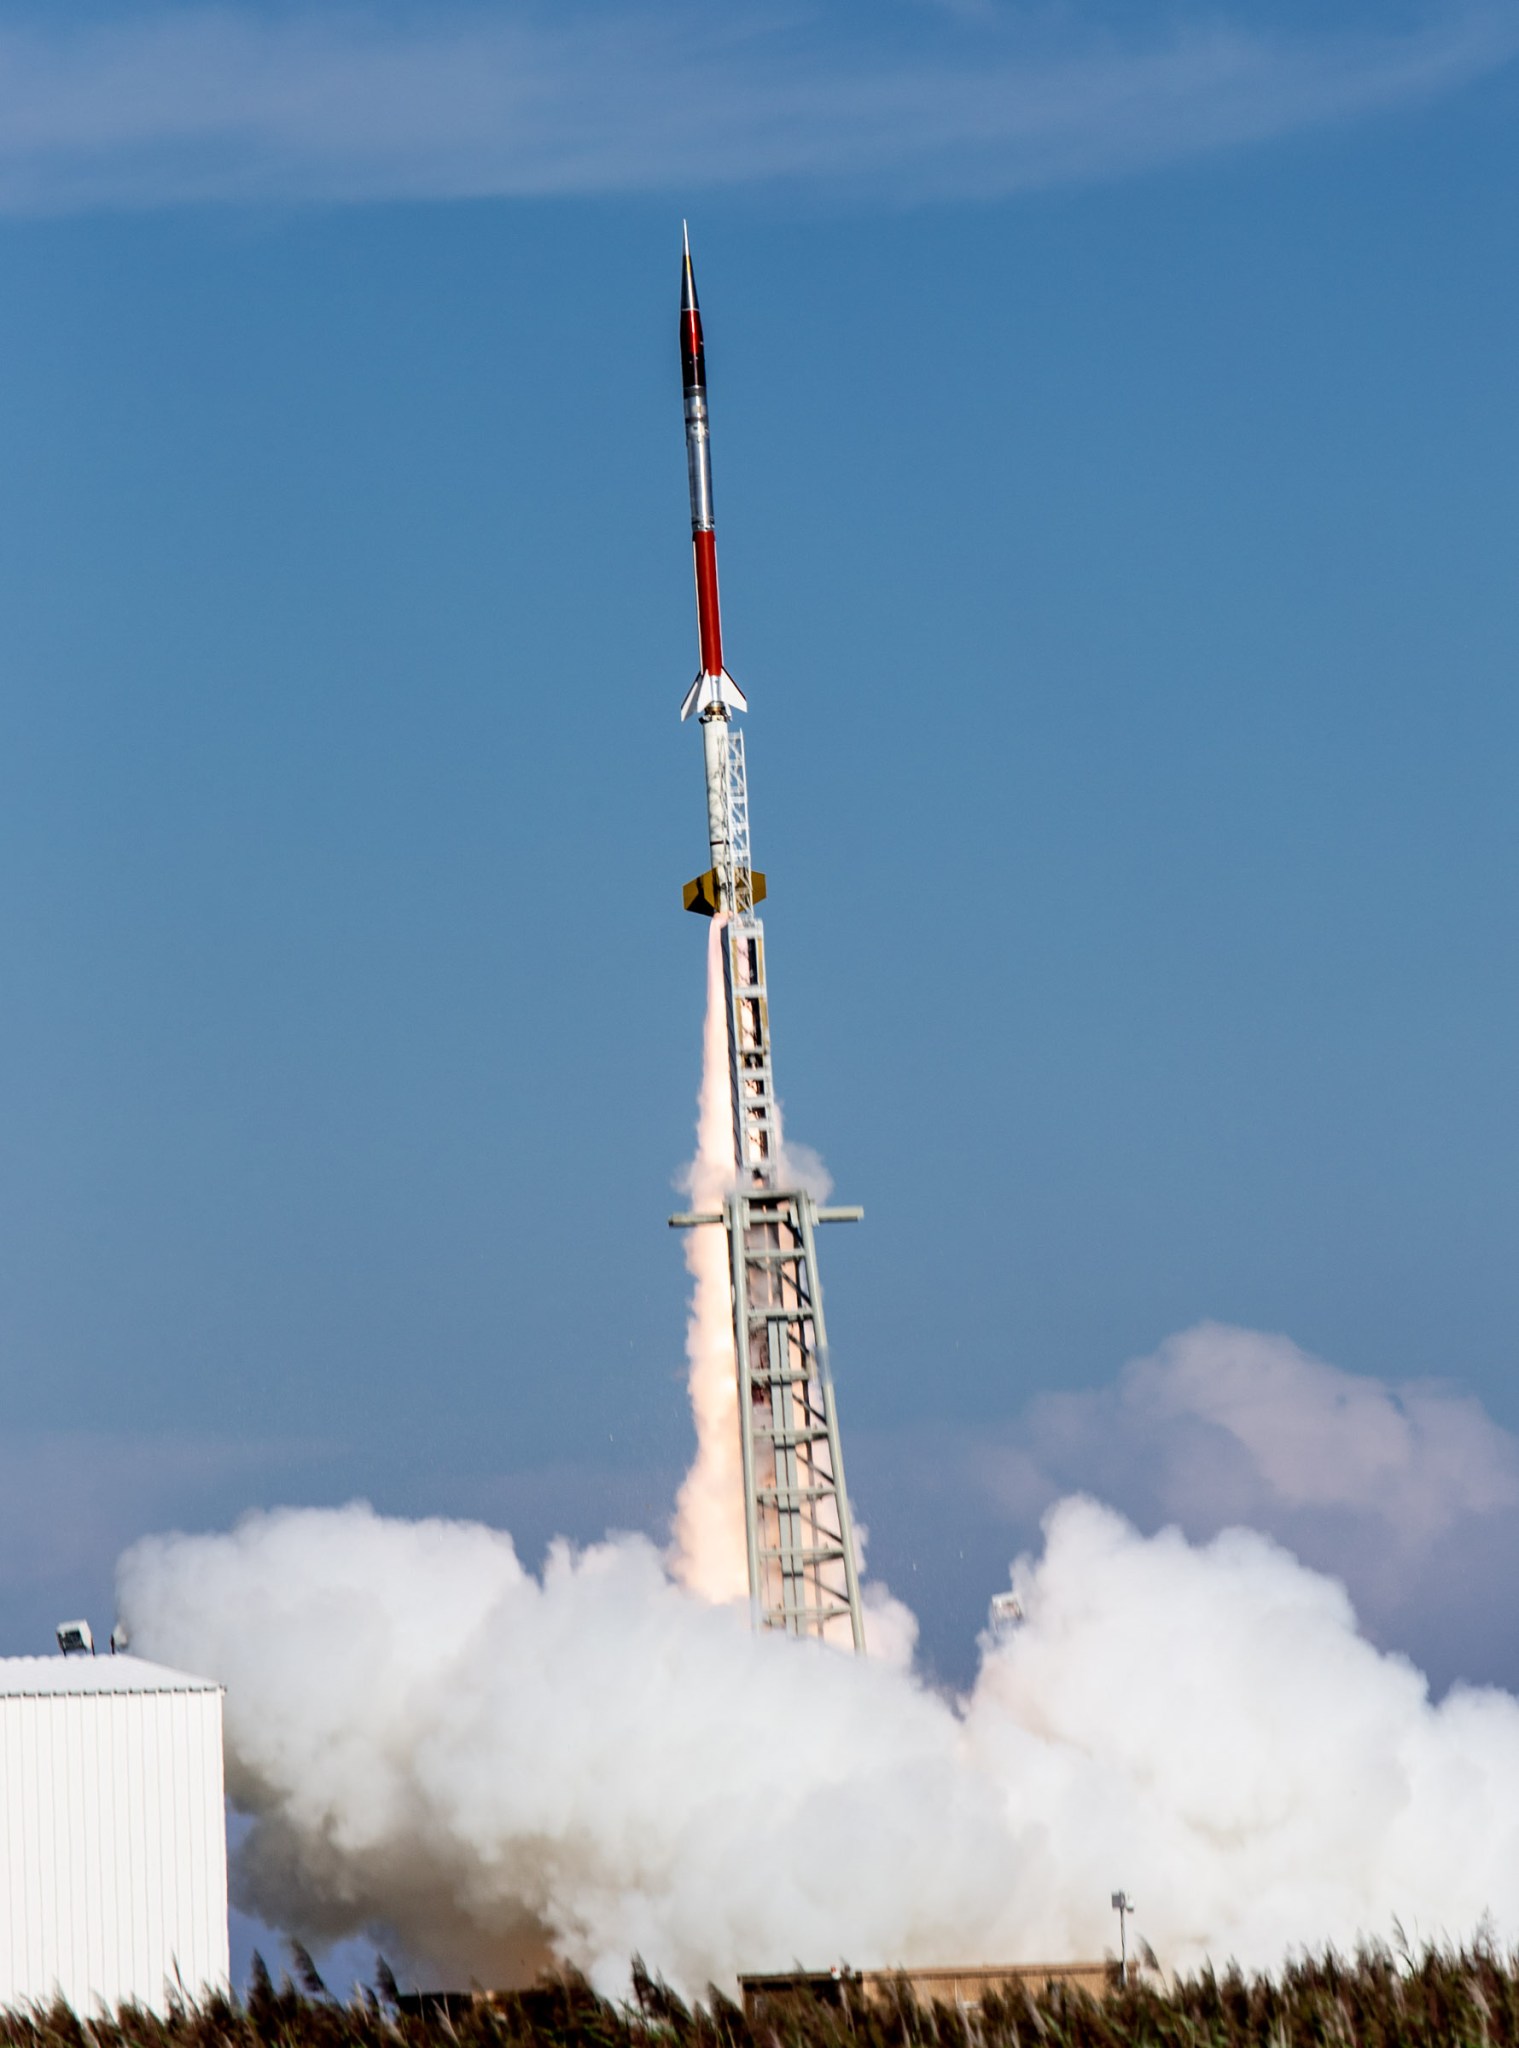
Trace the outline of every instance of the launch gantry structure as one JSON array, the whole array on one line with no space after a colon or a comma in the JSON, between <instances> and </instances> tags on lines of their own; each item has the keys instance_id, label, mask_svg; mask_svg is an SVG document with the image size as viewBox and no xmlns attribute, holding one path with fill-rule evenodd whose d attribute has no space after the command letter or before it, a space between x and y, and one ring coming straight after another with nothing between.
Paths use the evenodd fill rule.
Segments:
<instances>
[{"instance_id":1,"label":"launch gantry structure","mask_svg":"<svg viewBox=\"0 0 1519 2048\"><path fill-rule=\"evenodd\" d=\"M815 1237L818 1224L859 1220L861 1209L820 1206L786 1169L772 1067L763 924L753 906L764 894L764 878L751 867L744 739L723 707L712 706L702 716L713 868L685 888L686 907L720 917L736 1175L721 1211L674 1216L674 1225L725 1227L729 1253L749 1582L755 1626L842 1642L846 1629L856 1651L865 1649L859 1577L830 1365Z\"/></svg>"},{"instance_id":2,"label":"launch gantry structure","mask_svg":"<svg viewBox=\"0 0 1519 2048\"><path fill-rule=\"evenodd\" d=\"M865 1647L858 1569L829 1363L814 1233L820 1223L859 1219L861 1210L821 1207L786 1167L772 1068L763 925L754 907L765 895L764 877L752 868L744 743L730 715L748 705L723 663L702 326L687 239L683 256L680 337L700 665L682 706L682 721L696 713L702 733L711 867L684 889L686 908L720 919L733 1119L733 1179L721 1210L671 1217L674 1226L725 1228L728 1242L750 1596L756 1627L839 1641L847 1628L856 1652Z\"/></svg>"}]
</instances>

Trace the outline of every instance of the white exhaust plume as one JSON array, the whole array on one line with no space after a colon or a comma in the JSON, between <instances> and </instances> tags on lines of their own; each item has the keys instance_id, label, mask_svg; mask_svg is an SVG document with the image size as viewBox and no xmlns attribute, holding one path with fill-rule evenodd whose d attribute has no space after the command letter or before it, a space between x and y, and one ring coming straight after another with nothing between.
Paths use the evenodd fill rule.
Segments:
<instances>
[{"instance_id":1,"label":"white exhaust plume","mask_svg":"<svg viewBox=\"0 0 1519 2048\"><path fill-rule=\"evenodd\" d=\"M1294 1944L1348 1943L1401 1922L1414 1937L1469 1934L1486 1913L1498 1940L1519 1938L1519 1701L1498 1692L1456 1691L1436 1707L1415 1668L1360 1638L1345 1592L1262 1537L1238 1530L1195 1548L1173 1530L1145 1540L1110 1510L1076 1497L1051 1510L1042 1557L1014 1567L1025 1622L985 1656L969 1699L953 1703L889 1666L750 1631L742 1608L711 1606L672 1583L655 1549L639 1538L552 1553L541 1582L521 1569L508 1536L472 1525L386 1521L365 1507L257 1515L229 1535L148 1538L120 1564L121 1611L144 1655L225 1681L230 1796L255 1820L240 1867L241 1904L313 1943L374 1929L449 1982L506 1983L551 1951L617 1989L635 1951L685 1989L795 1962L879 1965L1100 1954L1111 1941L1109 1893L1121 1879L1142 1902L1141 1931L1171 1968L1231 1957L1270 1967Z\"/></svg>"},{"instance_id":2,"label":"white exhaust plume","mask_svg":"<svg viewBox=\"0 0 1519 2048\"><path fill-rule=\"evenodd\" d=\"M686 1232L685 1258L693 1283L686 1338L688 1385L697 1442L696 1455L677 1495L670 1564L676 1578L697 1596L714 1603L748 1602L749 1586L728 1242L725 1230L700 1226ZM681 1182L697 1212L719 1209L736 1182L736 1167L726 991L721 934L727 918L719 913L709 925L706 1004L696 1152ZM869 1654L904 1668L911 1664L919 1628L915 1616L879 1582L865 1586ZM774 1113L783 1184L801 1186L822 1203L832 1192L832 1178L813 1148L786 1142L778 1104ZM856 1556L863 1571L866 1529L855 1521Z\"/></svg>"},{"instance_id":3,"label":"white exhaust plume","mask_svg":"<svg viewBox=\"0 0 1519 2048\"><path fill-rule=\"evenodd\" d=\"M689 1391L697 1440L696 1456L676 1498L673 1568L681 1582L703 1598L713 1602L748 1601L749 1588L727 1234L714 1226L686 1231L685 1258L693 1282L686 1340ZM710 922L707 957L707 993L696 1153L684 1182L697 1212L719 1208L734 1186L736 1172L721 931L726 919L717 915Z\"/></svg>"}]
</instances>

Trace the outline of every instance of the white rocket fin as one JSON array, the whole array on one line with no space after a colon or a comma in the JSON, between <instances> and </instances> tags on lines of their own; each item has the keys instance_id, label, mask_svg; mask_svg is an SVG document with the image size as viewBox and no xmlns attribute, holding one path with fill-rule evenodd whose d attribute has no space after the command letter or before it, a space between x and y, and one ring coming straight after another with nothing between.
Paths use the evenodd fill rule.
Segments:
<instances>
[{"instance_id":1,"label":"white rocket fin","mask_svg":"<svg viewBox=\"0 0 1519 2048\"><path fill-rule=\"evenodd\" d=\"M743 712L748 710L746 698L729 673L725 669L715 676L705 672L698 674L684 699L680 715L683 722L694 712L699 715L714 705L720 705L730 710Z\"/></svg>"}]
</instances>

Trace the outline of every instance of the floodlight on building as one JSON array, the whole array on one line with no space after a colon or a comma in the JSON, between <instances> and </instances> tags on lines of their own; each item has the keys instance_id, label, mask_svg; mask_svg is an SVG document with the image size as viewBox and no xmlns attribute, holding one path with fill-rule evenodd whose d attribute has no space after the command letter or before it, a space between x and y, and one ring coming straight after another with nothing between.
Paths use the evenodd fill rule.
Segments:
<instances>
[{"instance_id":1,"label":"floodlight on building","mask_svg":"<svg viewBox=\"0 0 1519 2048\"><path fill-rule=\"evenodd\" d=\"M56 1635L59 1649L65 1655L94 1655L94 1638L87 1620L74 1620L57 1625Z\"/></svg>"}]
</instances>

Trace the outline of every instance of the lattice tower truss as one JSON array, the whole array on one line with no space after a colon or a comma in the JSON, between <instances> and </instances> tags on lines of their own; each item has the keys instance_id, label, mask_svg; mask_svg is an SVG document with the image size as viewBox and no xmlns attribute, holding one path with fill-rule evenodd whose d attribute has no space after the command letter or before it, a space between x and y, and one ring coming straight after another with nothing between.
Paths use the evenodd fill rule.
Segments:
<instances>
[{"instance_id":1,"label":"lattice tower truss","mask_svg":"<svg viewBox=\"0 0 1519 2048\"><path fill-rule=\"evenodd\" d=\"M714 708L703 718L713 870L686 889L688 905L721 915L734 1137L735 1180L721 1212L672 1218L678 1224L725 1226L729 1247L750 1592L755 1626L865 1647L858 1571L829 1357L815 1234L818 1224L858 1220L859 1209L824 1207L785 1170L772 1065L763 924L754 907L765 886L752 868L743 737L722 708Z\"/></svg>"}]
</instances>

